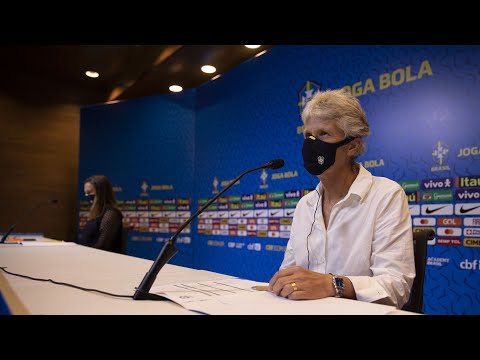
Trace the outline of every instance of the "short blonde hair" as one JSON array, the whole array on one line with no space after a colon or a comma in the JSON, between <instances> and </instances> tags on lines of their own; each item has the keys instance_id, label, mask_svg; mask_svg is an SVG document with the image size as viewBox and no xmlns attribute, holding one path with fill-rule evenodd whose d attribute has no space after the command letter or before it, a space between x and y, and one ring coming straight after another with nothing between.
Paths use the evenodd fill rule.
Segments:
<instances>
[{"instance_id":1,"label":"short blonde hair","mask_svg":"<svg viewBox=\"0 0 480 360\"><path fill-rule=\"evenodd\" d=\"M301 116L304 124L311 118L322 118L326 120L333 121L344 133L346 137L357 137L360 141L360 149L356 156L362 155L366 150L366 144L362 139L370 134L370 131L366 116L357 98L352 95L347 91L343 89L317 91L312 98L308 102L303 111Z\"/></svg>"}]
</instances>

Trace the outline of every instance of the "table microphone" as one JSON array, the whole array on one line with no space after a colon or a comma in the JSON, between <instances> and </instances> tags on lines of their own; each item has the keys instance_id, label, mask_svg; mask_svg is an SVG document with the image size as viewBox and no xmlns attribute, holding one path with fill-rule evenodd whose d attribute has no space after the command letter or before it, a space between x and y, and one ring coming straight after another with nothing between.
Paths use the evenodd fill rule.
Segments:
<instances>
[{"instance_id":1,"label":"table microphone","mask_svg":"<svg viewBox=\"0 0 480 360\"><path fill-rule=\"evenodd\" d=\"M52 199L50 200L41 202L30 208L15 222L3 236L0 241L0 243L4 243L7 238L12 232L18 224L19 223L26 217L32 213L37 208L47 204L54 204L58 203L58 199Z\"/></svg>"},{"instance_id":2,"label":"table microphone","mask_svg":"<svg viewBox=\"0 0 480 360\"><path fill-rule=\"evenodd\" d=\"M284 159L274 159L266 164L248 170L244 172L231 181L230 184L217 194L204 205L197 210L190 218L186 220L165 244L150 269L144 277L139 287L137 288L133 297L134 300L166 300L166 298L156 294L149 293L158 273L161 269L178 251L174 246L178 236L188 224L206 209L211 204L217 199L239 180L242 177L247 174L256 170L268 168L273 169L278 169L284 166Z\"/></svg>"}]
</instances>

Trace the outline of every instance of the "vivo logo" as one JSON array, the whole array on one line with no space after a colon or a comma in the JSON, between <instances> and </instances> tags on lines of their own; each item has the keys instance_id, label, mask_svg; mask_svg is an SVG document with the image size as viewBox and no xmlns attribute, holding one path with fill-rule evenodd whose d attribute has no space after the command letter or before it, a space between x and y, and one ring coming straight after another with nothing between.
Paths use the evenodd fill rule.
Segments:
<instances>
[{"instance_id":1,"label":"vivo logo","mask_svg":"<svg viewBox=\"0 0 480 360\"><path fill-rule=\"evenodd\" d=\"M266 201L255 201L254 206L256 208L267 208L268 206L268 202Z\"/></svg>"},{"instance_id":2,"label":"vivo logo","mask_svg":"<svg viewBox=\"0 0 480 360\"><path fill-rule=\"evenodd\" d=\"M433 189L446 188L450 188L454 185L453 184L452 178L441 178L437 179L430 179L422 180L422 188L425 189Z\"/></svg>"},{"instance_id":3,"label":"vivo logo","mask_svg":"<svg viewBox=\"0 0 480 360\"><path fill-rule=\"evenodd\" d=\"M285 198L299 198L301 197L301 193L300 190L293 190L289 191L286 191L285 194Z\"/></svg>"},{"instance_id":4,"label":"vivo logo","mask_svg":"<svg viewBox=\"0 0 480 360\"><path fill-rule=\"evenodd\" d=\"M464 189L462 190L456 190L455 193L455 199L460 200L471 200L475 199L476 200L480 199L480 191L475 189Z\"/></svg>"},{"instance_id":5,"label":"vivo logo","mask_svg":"<svg viewBox=\"0 0 480 360\"><path fill-rule=\"evenodd\" d=\"M244 201L253 201L254 199L254 195L252 194L245 194L241 196L241 200Z\"/></svg>"}]
</instances>

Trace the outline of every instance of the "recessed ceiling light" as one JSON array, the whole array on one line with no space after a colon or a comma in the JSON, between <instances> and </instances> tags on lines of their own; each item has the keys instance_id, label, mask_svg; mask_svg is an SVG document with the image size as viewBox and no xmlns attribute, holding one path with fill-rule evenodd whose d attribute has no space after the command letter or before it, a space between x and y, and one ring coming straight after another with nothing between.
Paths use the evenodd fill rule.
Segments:
<instances>
[{"instance_id":1,"label":"recessed ceiling light","mask_svg":"<svg viewBox=\"0 0 480 360\"><path fill-rule=\"evenodd\" d=\"M177 85L171 85L169 88L170 91L175 92L180 92L184 89L181 86Z\"/></svg>"},{"instance_id":2,"label":"recessed ceiling light","mask_svg":"<svg viewBox=\"0 0 480 360\"><path fill-rule=\"evenodd\" d=\"M260 47L262 45L246 45L244 46L251 49L255 49Z\"/></svg>"},{"instance_id":3,"label":"recessed ceiling light","mask_svg":"<svg viewBox=\"0 0 480 360\"><path fill-rule=\"evenodd\" d=\"M87 71L86 70L85 75L92 78L96 78L99 77L99 73L94 71Z\"/></svg>"},{"instance_id":4,"label":"recessed ceiling light","mask_svg":"<svg viewBox=\"0 0 480 360\"><path fill-rule=\"evenodd\" d=\"M216 68L213 66L209 65L205 65L201 67L201 70L205 73L212 73L216 72Z\"/></svg>"}]
</instances>

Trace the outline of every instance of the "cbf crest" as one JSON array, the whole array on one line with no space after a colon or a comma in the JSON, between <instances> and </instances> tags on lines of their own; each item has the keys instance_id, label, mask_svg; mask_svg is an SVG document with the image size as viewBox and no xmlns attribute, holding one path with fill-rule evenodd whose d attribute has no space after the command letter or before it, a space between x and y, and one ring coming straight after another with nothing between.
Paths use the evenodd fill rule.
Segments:
<instances>
[{"instance_id":1,"label":"cbf crest","mask_svg":"<svg viewBox=\"0 0 480 360\"><path fill-rule=\"evenodd\" d=\"M308 102L313 96L315 93L321 89L320 85L313 81L307 81L299 92L298 95L298 109L300 117L305 107Z\"/></svg>"},{"instance_id":2,"label":"cbf crest","mask_svg":"<svg viewBox=\"0 0 480 360\"><path fill-rule=\"evenodd\" d=\"M432 150L432 158L435 163L437 163L442 166L446 161L448 159L449 151L449 146L446 144L440 141L438 141L435 145Z\"/></svg>"}]
</instances>

